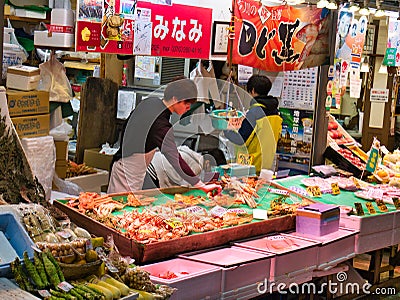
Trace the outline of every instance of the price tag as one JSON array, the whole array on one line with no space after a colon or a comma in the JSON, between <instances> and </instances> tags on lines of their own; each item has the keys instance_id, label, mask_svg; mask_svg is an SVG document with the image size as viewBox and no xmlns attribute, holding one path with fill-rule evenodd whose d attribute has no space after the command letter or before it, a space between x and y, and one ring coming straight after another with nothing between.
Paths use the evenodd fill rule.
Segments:
<instances>
[{"instance_id":1,"label":"price tag","mask_svg":"<svg viewBox=\"0 0 400 300\"><path fill-rule=\"evenodd\" d=\"M291 194L287 191L278 189L270 188L268 188L268 192L275 194L283 195L288 196Z\"/></svg>"},{"instance_id":2,"label":"price tag","mask_svg":"<svg viewBox=\"0 0 400 300\"><path fill-rule=\"evenodd\" d=\"M255 208L254 210L253 208L253 217L254 219L267 220L268 218L268 211L263 209L259 209Z\"/></svg>"},{"instance_id":3,"label":"price tag","mask_svg":"<svg viewBox=\"0 0 400 300\"><path fill-rule=\"evenodd\" d=\"M384 200L376 200L376 203L378 207L381 212L388 212L388 209L386 205L383 201Z\"/></svg>"},{"instance_id":4,"label":"price tag","mask_svg":"<svg viewBox=\"0 0 400 300\"><path fill-rule=\"evenodd\" d=\"M373 206L371 202L367 202L366 205L367 208L370 214L375 214L376 212L376 211Z\"/></svg>"},{"instance_id":5,"label":"price tag","mask_svg":"<svg viewBox=\"0 0 400 300\"><path fill-rule=\"evenodd\" d=\"M38 290L39 295L44 298L48 298L52 296L51 295L49 291L47 290Z\"/></svg>"},{"instance_id":6,"label":"price tag","mask_svg":"<svg viewBox=\"0 0 400 300\"><path fill-rule=\"evenodd\" d=\"M86 242L86 250L92 250L93 249L93 245L92 244L91 239L87 239Z\"/></svg>"},{"instance_id":7,"label":"price tag","mask_svg":"<svg viewBox=\"0 0 400 300\"><path fill-rule=\"evenodd\" d=\"M355 186L356 186L357 189L361 189L361 187L358 180L354 177L351 177L353 181Z\"/></svg>"},{"instance_id":8,"label":"price tag","mask_svg":"<svg viewBox=\"0 0 400 300\"><path fill-rule=\"evenodd\" d=\"M316 197L321 197L322 195L321 191L319 186L309 186L308 188L307 186L307 191L311 196Z\"/></svg>"},{"instance_id":9,"label":"price tag","mask_svg":"<svg viewBox=\"0 0 400 300\"><path fill-rule=\"evenodd\" d=\"M174 218L170 218L163 221L165 222L165 223L174 229L177 228L183 227L183 223L178 219Z\"/></svg>"},{"instance_id":10,"label":"price tag","mask_svg":"<svg viewBox=\"0 0 400 300\"><path fill-rule=\"evenodd\" d=\"M228 209L227 212L230 213L234 213L239 215L240 214L244 214L248 213L243 209L239 208L230 208L232 209Z\"/></svg>"},{"instance_id":11,"label":"price tag","mask_svg":"<svg viewBox=\"0 0 400 300\"><path fill-rule=\"evenodd\" d=\"M190 206L192 207L188 207L183 210L184 211L185 211L189 213L196 214L201 213L205 210L204 209L198 206Z\"/></svg>"},{"instance_id":12,"label":"price tag","mask_svg":"<svg viewBox=\"0 0 400 300\"><path fill-rule=\"evenodd\" d=\"M99 257L105 264L107 268L110 272L115 273L119 272L118 268L115 267L110 261L107 257L105 253L103 248L101 247L97 247L95 250Z\"/></svg>"},{"instance_id":13,"label":"price tag","mask_svg":"<svg viewBox=\"0 0 400 300\"><path fill-rule=\"evenodd\" d=\"M354 203L356 210L356 215L359 216L364 216L364 211L362 207L362 204L358 202Z\"/></svg>"},{"instance_id":14,"label":"price tag","mask_svg":"<svg viewBox=\"0 0 400 300\"><path fill-rule=\"evenodd\" d=\"M382 189L378 189L374 188L372 189L368 189L366 195L368 198L373 199L381 199L379 200L383 199L384 191Z\"/></svg>"},{"instance_id":15,"label":"price tag","mask_svg":"<svg viewBox=\"0 0 400 300\"><path fill-rule=\"evenodd\" d=\"M253 155L242 153L238 153L237 158L237 162L238 164L247 165L252 165L253 159Z\"/></svg>"},{"instance_id":16,"label":"price tag","mask_svg":"<svg viewBox=\"0 0 400 300\"><path fill-rule=\"evenodd\" d=\"M295 186L290 186L289 188L290 190L299 194L306 197L307 195L308 197L308 193L302 188Z\"/></svg>"},{"instance_id":17,"label":"price tag","mask_svg":"<svg viewBox=\"0 0 400 300\"><path fill-rule=\"evenodd\" d=\"M72 286L72 285L65 281L62 282L57 285L57 287L66 292L68 292L75 287Z\"/></svg>"},{"instance_id":18,"label":"price tag","mask_svg":"<svg viewBox=\"0 0 400 300\"><path fill-rule=\"evenodd\" d=\"M210 210L210 212L211 216L216 217L222 217L227 211L228 210L220 206L216 206Z\"/></svg>"},{"instance_id":19,"label":"price tag","mask_svg":"<svg viewBox=\"0 0 400 300\"><path fill-rule=\"evenodd\" d=\"M64 231L60 231L56 233L61 236L63 239L67 239L71 237L72 236L70 232Z\"/></svg>"},{"instance_id":20,"label":"price tag","mask_svg":"<svg viewBox=\"0 0 400 300\"><path fill-rule=\"evenodd\" d=\"M400 208L400 199L396 197L393 198L393 203L396 208L396 210L399 210Z\"/></svg>"},{"instance_id":21,"label":"price tag","mask_svg":"<svg viewBox=\"0 0 400 300\"><path fill-rule=\"evenodd\" d=\"M37 247L35 246L37 245L31 245L31 248L35 251L39 253L43 252L41 251L43 250L41 250Z\"/></svg>"},{"instance_id":22,"label":"price tag","mask_svg":"<svg viewBox=\"0 0 400 300\"><path fill-rule=\"evenodd\" d=\"M335 195L341 194L340 193L340 189L338 185L338 183L334 182L335 183L331 183L332 190L332 194Z\"/></svg>"}]
</instances>

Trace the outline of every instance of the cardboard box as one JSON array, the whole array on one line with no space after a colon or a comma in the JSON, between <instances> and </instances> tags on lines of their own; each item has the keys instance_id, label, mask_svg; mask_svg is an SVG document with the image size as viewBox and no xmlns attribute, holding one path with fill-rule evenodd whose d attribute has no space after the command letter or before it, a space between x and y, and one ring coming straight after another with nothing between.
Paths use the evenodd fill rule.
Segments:
<instances>
[{"instance_id":1,"label":"cardboard box","mask_svg":"<svg viewBox=\"0 0 400 300\"><path fill-rule=\"evenodd\" d=\"M109 176L109 172L105 170L102 170L98 169L96 174L92 174L80 176L68 178L64 179L67 181L73 182L74 183L81 187L85 192L92 192L101 193L101 187L107 185L108 185Z\"/></svg>"},{"instance_id":2,"label":"cardboard box","mask_svg":"<svg viewBox=\"0 0 400 300\"><path fill-rule=\"evenodd\" d=\"M65 163L68 159L68 141L54 141L54 142L56 149L56 160L65 161Z\"/></svg>"},{"instance_id":3,"label":"cardboard box","mask_svg":"<svg viewBox=\"0 0 400 300\"><path fill-rule=\"evenodd\" d=\"M7 75L6 84L7 88L9 88L27 91L37 89L40 78L40 73L39 68L35 67L28 66L22 65L16 66L11 66L7 68Z\"/></svg>"},{"instance_id":4,"label":"cardboard box","mask_svg":"<svg viewBox=\"0 0 400 300\"><path fill-rule=\"evenodd\" d=\"M16 130L18 135L20 138L25 137L33 137L44 136L49 135L50 118L50 114L45 114L41 115L35 115L31 116L15 117L11 118Z\"/></svg>"},{"instance_id":5,"label":"cardboard box","mask_svg":"<svg viewBox=\"0 0 400 300\"><path fill-rule=\"evenodd\" d=\"M67 170L67 161L65 160L56 160L55 167L55 171L58 177L62 179L66 178Z\"/></svg>"},{"instance_id":6,"label":"cardboard box","mask_svg":"<svg viewBox=\"0 0 400 300\"><path fill-rule=\"evenodd\" d=\"M90 149L85 149L84 154L84 158L83 162L88 166L89 166L100 169L110 171L110 168L113 157L114 156L110 155L99 153L100 149L101 148L94 148Z\"/></svg>"},{"instance_id":7,"label":"cardboard box","mask_svg":"<svg viewBox=\"0 0 400 300\"><path fill-rule=\"evenodd\" d=\"M30 91L26 91L10 90L10 89L6 91L7 97L9 113L11 117L16 116L30 115L43 114L49 114L49 92L45 91L36 91L38 90Z\"/></svg>"}]
</instances>

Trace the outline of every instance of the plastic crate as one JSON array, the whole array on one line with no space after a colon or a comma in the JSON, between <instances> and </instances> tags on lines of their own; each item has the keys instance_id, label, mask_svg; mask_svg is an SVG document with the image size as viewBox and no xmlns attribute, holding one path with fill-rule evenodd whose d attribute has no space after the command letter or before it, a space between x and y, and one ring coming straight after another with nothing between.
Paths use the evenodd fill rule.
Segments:
<instances>
[{"instance_id":1,"label":"plastic crate","mask_svg":"<svg viewBox=\"0 0 400 300\"><path fill-rule=\"evenodd\" d=\"M205 263L220 267L222 271L221 290L221 299L237 299L239 296L248 298L252 297L259 296L257 288L258 285L265 282L269 275L271 264L271 259L275 256L272 254L262 253L238 247L231 247L227 248L212 249L203 251L199 251L180 255L180 257Z\"/></svg>"},{"instance_id":2,"label":"plastic crate","mask_svg":"<svg viewBox=\"0 0 400 300\"><path fill-rule=\"evenodd\" d=\"M18 256L23 260L23 252L27 250L29 258L33 258L33 249L34 243L30 238L21 224L17 220L15 216L11 213L0 213L0 230L4 235L10 245L15 251ZM7 263L0 263L0 277L12 277L10 266L10 262ZM3 249L3 244L0 248Z\"/></svg>"},{"instance_id":3,"label":"plastic crate","mask_svg":"<svg viewBox=\"0 0 400 300\"><path fill-rule=\"evenodd\" d=\"M270 253L275 254L271 261L270 282L280 283L283 279L288 280L298 277L311 279L313 270L316 268L318 255L318 242L309 241L294 237L290 237L279 234L256 239L251 239L234 243L236 246L254 250L263 253Z\"/></svg>"},{"instance_id":4,"label":"plastic crate","mask_svg":"<svg viewBox=\"0 0 400 300\"><path fill-rule=\"evenodd\" d=\"M171 297L170 300L179 299L181 300L186 299L220 299L221 269L218 267L198 262L178 258L142 266L141 269L148 271L152 282L161 284L165 284L178 289ZM177 276L176 278L168 279L158 277L168 272L172 272Z\"/></svg>"}]
</instances>

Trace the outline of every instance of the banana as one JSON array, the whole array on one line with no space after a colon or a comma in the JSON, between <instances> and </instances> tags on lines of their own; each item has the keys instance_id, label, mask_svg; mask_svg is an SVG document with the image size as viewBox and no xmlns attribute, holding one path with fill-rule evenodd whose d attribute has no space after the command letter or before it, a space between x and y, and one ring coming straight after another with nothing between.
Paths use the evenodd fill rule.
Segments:
<instances>
[{"instance_id":1,"label":"banana","mask_svg":"<svg viewBox=\"0 0 400 300\"><path fill-rule=\"evenodd\" d=\"M125 296L129 294L129 287L123 283L115 279L108 275L104 275L101 279L103 281L119 289L121 293L122 296Z\"/></svg>"}]
</instances>

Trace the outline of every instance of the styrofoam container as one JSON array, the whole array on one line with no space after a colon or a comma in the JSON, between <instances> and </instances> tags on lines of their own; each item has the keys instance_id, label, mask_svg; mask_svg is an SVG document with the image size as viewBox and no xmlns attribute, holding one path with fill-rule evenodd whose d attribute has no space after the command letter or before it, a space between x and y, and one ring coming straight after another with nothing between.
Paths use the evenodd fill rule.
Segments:
<instances>
[{"instance_id":1,"label":"styrofoam container","mask_svg":"<svg viewBox=\"0 0 400 300\"><path fill-rule=\"evenodd\" d=\"M319 237L300 234L297 232L290 233L288 236L293 236L301 238L320 243L318 250L318 254L317 269L322 270L327 270L333 267L342 262L349 260L355 256L355 239L358 231L344 229L340 228L338 231Z\"/></svg>"},{"instance_id":2,"label":"styrofoam container","mask_svg":"<svg viewBox=\"0 0 400 300\"><path fill-rule=\"evenodd\" d=\"M150 277L153 283L165 284L178 289L177 290L169 299L189 299L219 299L220 297L221 269L217 266L179 258L177 258L161 262L142 266L141 269L148 271L151 275ZM172 272L178 276L177 278L169 279L164 279L157 276L167 273L168 271Z\"/></svg>"},{"instance_id":3,"label":"styrofoam container","mask_svg":"<svg viewBox=\"0 0 400 300\"><path fill-rule=\"evenodd\" d=\"M393 233L393 229L385 231L365 234L361 232L356 236L355 243L355 253L360 254L384 248L392 245Z\"/></svg>"},{"instance_id":4,"label":"styrofoam container","mask_svg":"<svg viewBox=\"0 0 400 300\"><path fill-rule=\"evenodd\" d=\"M371 216L366 216L362 217L353 215L347 216L342 215L340 219L340 227L352 229L360 231L360 235L364 235L384 231L391 230L393 227L394 217L396 212L389 212L387 213L378 214Z\"/></svg>"},{"instance_id":5,"label":"styrofoam container","mask_svg":"<svg viewBox=\"0 0 400 300\"><path fill-rule=\"evenodd\" d=\"M20 90L27 91L33 90L37 88L40 78L40 73L39 68L35 67L28 66L22 65L17 66L11 66L7 68L7 77L6 84L7 88Z\"/></svg>"},{"instance_id":6,"label":"styrofoam container","mask_svg":"<svg viewBox=\"0 0 400 300\"><path fill-rule=\"evenodd\" d=\"M277 235L272 235L261 238L247 240L234 243L236 246L254 250L264 253L272 253L276 255L271 259L270 282L278 282L284 278L291 279L289 278L303 277L312 278L312 271L317 267L318 249L319 242L317 242L306 240L295 237L279 234Z\"/></svg>"},{"instance_id":7,"label":"styrofoam container","mask_svg":"<svg viewBox=\"0 0 400 300\"><path fill-rule=\"evenodd\" d=\"M179 255L180 257L201 262L220 267L222 271L221 292L221 298L226 299L237 299L239 293L243 297L250 297L259 296L260 294L257 289L258 285L268 279L271 266L271 259L275 256L270 253L262 253L238 247L231 247L227 248L221 248L209 251L202 251Z\"/></svg>"},{"instance_id":8,"label":"styrofoam container","mask_svg":"<svg viewBox=\"0 0 400 300\"><path fill-rule=\"evenodd\" d=\"M60 8L53 8L51 11L51 25L71 26L73 27L74 25L74 11L70 9Z\"/></svg>"},{"instance_id":9,"label":"styrofoam container","mask_svg":"<svg viewBox=\"0 0 400 300\"><path fill-rule=\"evenodd\" d=\"M0 213L0 230L8 241L11 246L16 252L20 259L23 259L23 252L28 251L28 255L31 259L33 256L33 251L32 246L34 246L33 241L29 237L25 230L22 226L17 220L13 213L7 213ZM13 277L10 269L10 263L4 263L0 262L0 277ZM0 247L3 248L3 243Z\"/></svg>"},{"instance_id":10,"label":"styrofoam container","mask_svg":"<svg viewBox=\"0 0 400 300\"><path fill-rule=\"evenodd\" d=\"M45 31L34 31L34 45L37 46L61 47L73 47L74 45L75 34L65 33L61 33L53 32L49 37L49 33L46 29Z\"/></svg>"}]
</instances>

